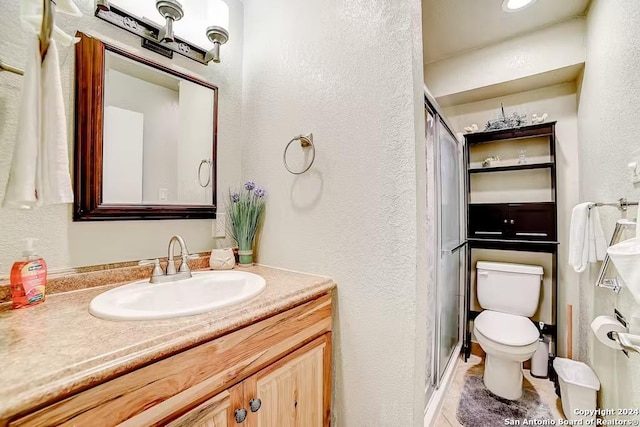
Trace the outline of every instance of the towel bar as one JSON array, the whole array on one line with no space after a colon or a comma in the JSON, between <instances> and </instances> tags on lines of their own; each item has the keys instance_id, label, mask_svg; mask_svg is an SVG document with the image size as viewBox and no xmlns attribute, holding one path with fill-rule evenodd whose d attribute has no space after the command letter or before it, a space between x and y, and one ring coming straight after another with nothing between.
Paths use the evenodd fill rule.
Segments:
<instances>
[{"instance_id":1,"label":"towel bar","mask_svg":"<svg viewBox=\"0 0 640 427\"><path fill-rule=\"evenodd\" d=\"M5 71L20 75L24 75L24 71L20 69L14 67L4 63L0 61L0 71Z\"/></svg>"},{"instance_id":2,"label":"towel bar","mask_svg":"<svg viewBox=\"0 0 640 427\"><path fill-rule=\"evenodd\" d=\"M628 207L631 206L638 206L640 202L630 202L625 198L621 198L616 202L610 203L606 203L598 202L590 205L588 209L592 209L594 207L607 206L611 206L616 207L621 211L627 211Z\"/></svg>"}]
</instances>

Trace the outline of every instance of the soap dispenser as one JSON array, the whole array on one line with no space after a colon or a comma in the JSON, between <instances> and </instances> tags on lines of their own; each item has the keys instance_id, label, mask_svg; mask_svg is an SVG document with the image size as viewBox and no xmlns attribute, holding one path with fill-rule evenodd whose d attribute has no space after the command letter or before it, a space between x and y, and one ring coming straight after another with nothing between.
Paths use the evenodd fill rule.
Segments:
<instances>
[{"instance_id":1,"label":"soap dispenser","mask_svg":"<svg viewBox=\"0 0 640 427\"><path fill-rule=\"evenodd\" d=\"M15 262L12 267L10 275L10 285L13 304L13 308L17 309L32 306L44 302L45 298L45 290L47 275L47 267L44 259L37 254L34 248L34 243L36 239L27 237L25 250L23 252L23 259Z\"/></svg>"}]
</instances>

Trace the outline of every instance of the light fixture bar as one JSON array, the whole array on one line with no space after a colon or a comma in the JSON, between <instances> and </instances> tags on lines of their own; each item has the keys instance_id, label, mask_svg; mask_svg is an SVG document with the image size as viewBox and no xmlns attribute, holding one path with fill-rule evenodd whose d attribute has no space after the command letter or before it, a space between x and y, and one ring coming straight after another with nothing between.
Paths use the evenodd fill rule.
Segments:
<instances>
[{"instance_id":1,"label":"light fixture bar","mask_svg":"<svg viewBox=\"0 0 640 427\"><path fill-rule=\"evenodd\" d=\"M203 64L207 65L212 59L206 59L207 55L207 51L179 37L174 35L172 41L167 41L160 43L159 36L163 28L152 21L135 16L119 8L113 4L103 0L96 6L95 16L114 25L140 37L148 41L142 46L157 52L159 49L171 51ZM157 48L150 48L155 44ZM106 2L108 9L104 8Z\"/></svg>"}]
</instances>

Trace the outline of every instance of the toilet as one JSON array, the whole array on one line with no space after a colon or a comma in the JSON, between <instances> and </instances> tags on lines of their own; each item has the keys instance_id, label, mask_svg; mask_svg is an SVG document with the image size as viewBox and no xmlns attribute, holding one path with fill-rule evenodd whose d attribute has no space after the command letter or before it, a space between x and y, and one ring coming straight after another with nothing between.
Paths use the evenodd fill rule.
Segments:
<instances>
[{"instance_id":1,"label":"toilet","mask_svg":"<svg viewBox=\"0 0 640 427\"><path fill-rule=\"evenodd\" d=\"M474 336L486 354L484 376L484 385L494 394L507 400L518 400L522 395L522 363L532 357L538 346L539 331L529 318L536 312L540 297L540 291L544 268L540 266L478 261L476 266L477 274L476 287L478 300L483 310L474 320Z\"/></svg>"}]
</instances>

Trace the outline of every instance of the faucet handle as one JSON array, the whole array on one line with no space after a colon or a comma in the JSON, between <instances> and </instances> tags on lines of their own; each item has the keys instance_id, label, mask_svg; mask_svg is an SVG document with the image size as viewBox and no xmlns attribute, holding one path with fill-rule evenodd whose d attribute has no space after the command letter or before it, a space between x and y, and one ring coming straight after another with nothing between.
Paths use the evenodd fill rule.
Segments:
<instances>
[{"instance_id":1,"label":"faucet handle","mask_svg":"<svg viewBox=\"0 0 640 427\"><path fill-rule=\"evenodd\" d=\"M193 254L183 253L181 257L181 263L179 267L179 272L190 272L190 269L188 265L188 260L193 259L195 259L199 258L199 254Z\"/></svg>"},{"instance_id":2,"label":"faucet handle","mask_svg":"<svg viewBox=\"0 0 640 427\"><path fill-rule=\"evenodd\" d=\"M149 265L153 264L154 266L152 273L152 277L155 277L164 275L164 273L161 267L159 259L155 258L157 259L154 259L142 260L138 262L138 265Z\"/></svg>"}]
</instances>

